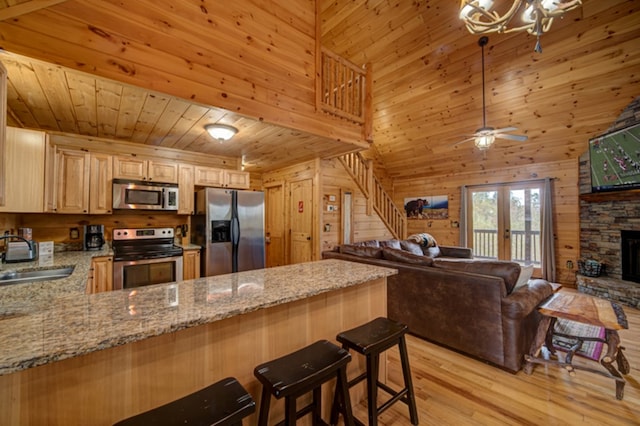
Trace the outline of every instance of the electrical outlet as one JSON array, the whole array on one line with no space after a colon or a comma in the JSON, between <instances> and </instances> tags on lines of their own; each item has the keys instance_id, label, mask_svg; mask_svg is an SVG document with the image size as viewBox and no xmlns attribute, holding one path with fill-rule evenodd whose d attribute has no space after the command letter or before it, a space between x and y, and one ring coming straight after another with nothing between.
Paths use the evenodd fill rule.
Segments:
<instances>
[{"instance_id":1,"label":"electrical outlet","mask_svg":"<svg viewBox=\"0 0 640 426\"><path fill-rule=\"evenodd\" d=\"M70 228L69 233L69 238L73 240L79 238L79 229L77 228Z\"/></svg>"},{"instance_id":2,"label":"electrical outlet","mask_svg":"<svg viewBox=\"0 0 640 426\"><path fill-rule=\"evenodd\" d=\"M566 268L570 270L573 269L574 265L572 260L568 260L566 263Z\"/></svg>"}]
</instances>

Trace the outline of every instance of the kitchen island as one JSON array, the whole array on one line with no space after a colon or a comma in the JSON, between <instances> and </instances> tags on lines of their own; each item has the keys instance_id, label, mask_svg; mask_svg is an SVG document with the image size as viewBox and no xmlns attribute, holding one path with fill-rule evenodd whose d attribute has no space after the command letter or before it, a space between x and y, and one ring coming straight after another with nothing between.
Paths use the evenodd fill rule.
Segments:
<instances>
[{"instance_id":1,"label":"kitchen island","mask_svg":"<svg viewBox=\"0 0 640 426\"><path fill-rule=\"evenodd\" d=\"M257 400L260 389L252 374L255 366L320 339L333 340L338 332L386 314L386 277L395 274L396 270L336 260L319 261L127 290L89 295L79 293L52 296L47 307L38 302L31 311L26 300L20 307L20 311L1 320L0 328L0 425L58 424L105 425L183 396L227 376L235 376ZM351 369L361 369L360 362L352 363ZM11 307L1 306L4 313Z\"/></svg>"}]
</instances>

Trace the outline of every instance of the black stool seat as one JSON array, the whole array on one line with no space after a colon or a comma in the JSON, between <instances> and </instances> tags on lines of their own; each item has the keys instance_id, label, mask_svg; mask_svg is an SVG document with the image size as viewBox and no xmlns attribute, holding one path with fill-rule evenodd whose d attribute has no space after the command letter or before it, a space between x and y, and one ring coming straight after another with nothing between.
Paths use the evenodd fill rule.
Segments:
<instances>
[{"instance_id":1,"label":"black stool seat","mask_svg":"<svg viewBox=\"0 0 640 426\"><path fill-rule=\"evenodd\" d=\"M397 401L403 401L409 408L410 418L413 425L418 425L418 418L405 339L408 329L406 325L387 319L389 318L380 317L350 330L339 333L336 338L345 349L352 349L366 357L366 372L348 382L349 388L366 379L367 383L368 414L370 426L376 426L379 415ZM398 344L404 380L404 389L397 391L379 381L379 355L383 352ZM379 407L377 405L378 388L382 389L393 397ZM336 412L341 402L334 400L334 407L332 411L332 423L337 419ZM355 419L357 424L363 424L359 420Z\"/></svg>"},{"instance_id":2,"label":"black stool seat","mask_svg":"<svg viewBox=\"0 0 640 426\"><path fill-rule=\"evenodd\" d=\"M184 397L148 411L118 422L113 426L142 426L155 425L159 426L180 425L209 426L218 425L241 425L243 418L255 412L255 403L251 396L235 378L229 377Z\"/></svg>"},{"instance_id":3,"label":"black stool seat","mask_svg":"<svg viewBox=\"0 0 640 426\"><path fill-rule=\"evenodd\" d=\"M285 397L285 425L295 424L296 419L309 413L313 413L313 424L325 424L321 419L321 384L337 377L336 398L344 404L340 406L346 425L353 425L346 375L346 365L352 359L348 351L337 346L326 340L321 340L285 356L259 365L254 370L255 377L261 382L263 387L259 419L258 424L266 426L268 422L270 400L271 394L279 399ZM296 398L301 396L313 390L313 399L312 403L300 410L296 410Z\"/></svg>"},{"instance_id":4,"label":"black stool seat","mask_svg":"<svg viewBox=\"0 0 640 426\"><path fill-rule=\"evenodd\" d=\"M392 321L386 318L380 317L365 324L350 330L339 333L336 338L341 343L347 347L365 355L382 352L398 344L398 340L409 330L406 325Z\"/></svg>"}]
</instances>

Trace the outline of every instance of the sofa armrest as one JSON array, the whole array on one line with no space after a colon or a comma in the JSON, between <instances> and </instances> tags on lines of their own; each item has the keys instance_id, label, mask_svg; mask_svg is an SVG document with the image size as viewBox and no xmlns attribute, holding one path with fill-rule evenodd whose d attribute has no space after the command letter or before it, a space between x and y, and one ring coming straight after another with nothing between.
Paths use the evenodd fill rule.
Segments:
<instances>
[{"instance_id":1,"label":"sofa armrest","mask_svg":"<svg viewBox=\"0 0 640 426\"><path fill-rule=\"evenodd\" d=\"M471 248L451 246L439 246L441 256L447 257L466 258L473 258L472 250Z\"/></svg>"},{"instance_id":2,"label":"sofa armrest","mask_svg":"<svg viewBox=\"0 0 640 426\"><path fill-rule=\"evenodd\" d=\"M536 279L530 281L528 285L525 285L515 290L508 296L502 299L502 311L505 316L512 319L518 319L523 318L530 314L536 307L553 294L553 288L546 280Z\"/></svg>"}]
</instances>

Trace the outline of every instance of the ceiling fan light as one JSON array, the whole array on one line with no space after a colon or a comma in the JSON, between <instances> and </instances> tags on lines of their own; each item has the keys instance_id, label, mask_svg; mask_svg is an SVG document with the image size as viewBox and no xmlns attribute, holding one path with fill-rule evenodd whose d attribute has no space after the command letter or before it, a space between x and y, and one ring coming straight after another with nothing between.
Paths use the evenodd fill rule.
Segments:
<instances>
[{"instance_id":1,"label":"ceiling fan light","mask_svg":"<svg viewBox=\"0 0 640 426\"><path fill-rule=\"evenodd\" d=\"M213 138L220 141L226 141L231 139L238 131L235 127L230 126L222 124L205 124L205 129L209 134Z\"/></svg>"},{"instance_id":2,"label":"ceiling fan light","mask_svg":"<svg viewBox=\"0 0 640 426\"><path fill-rule=\"evenodd\" d=\"M480 150L485 150L489 148L494 142L496 137L492 134L487 134L485 135L478 135L474 140L475 146Z\"/></svg>"}]
</instances>

